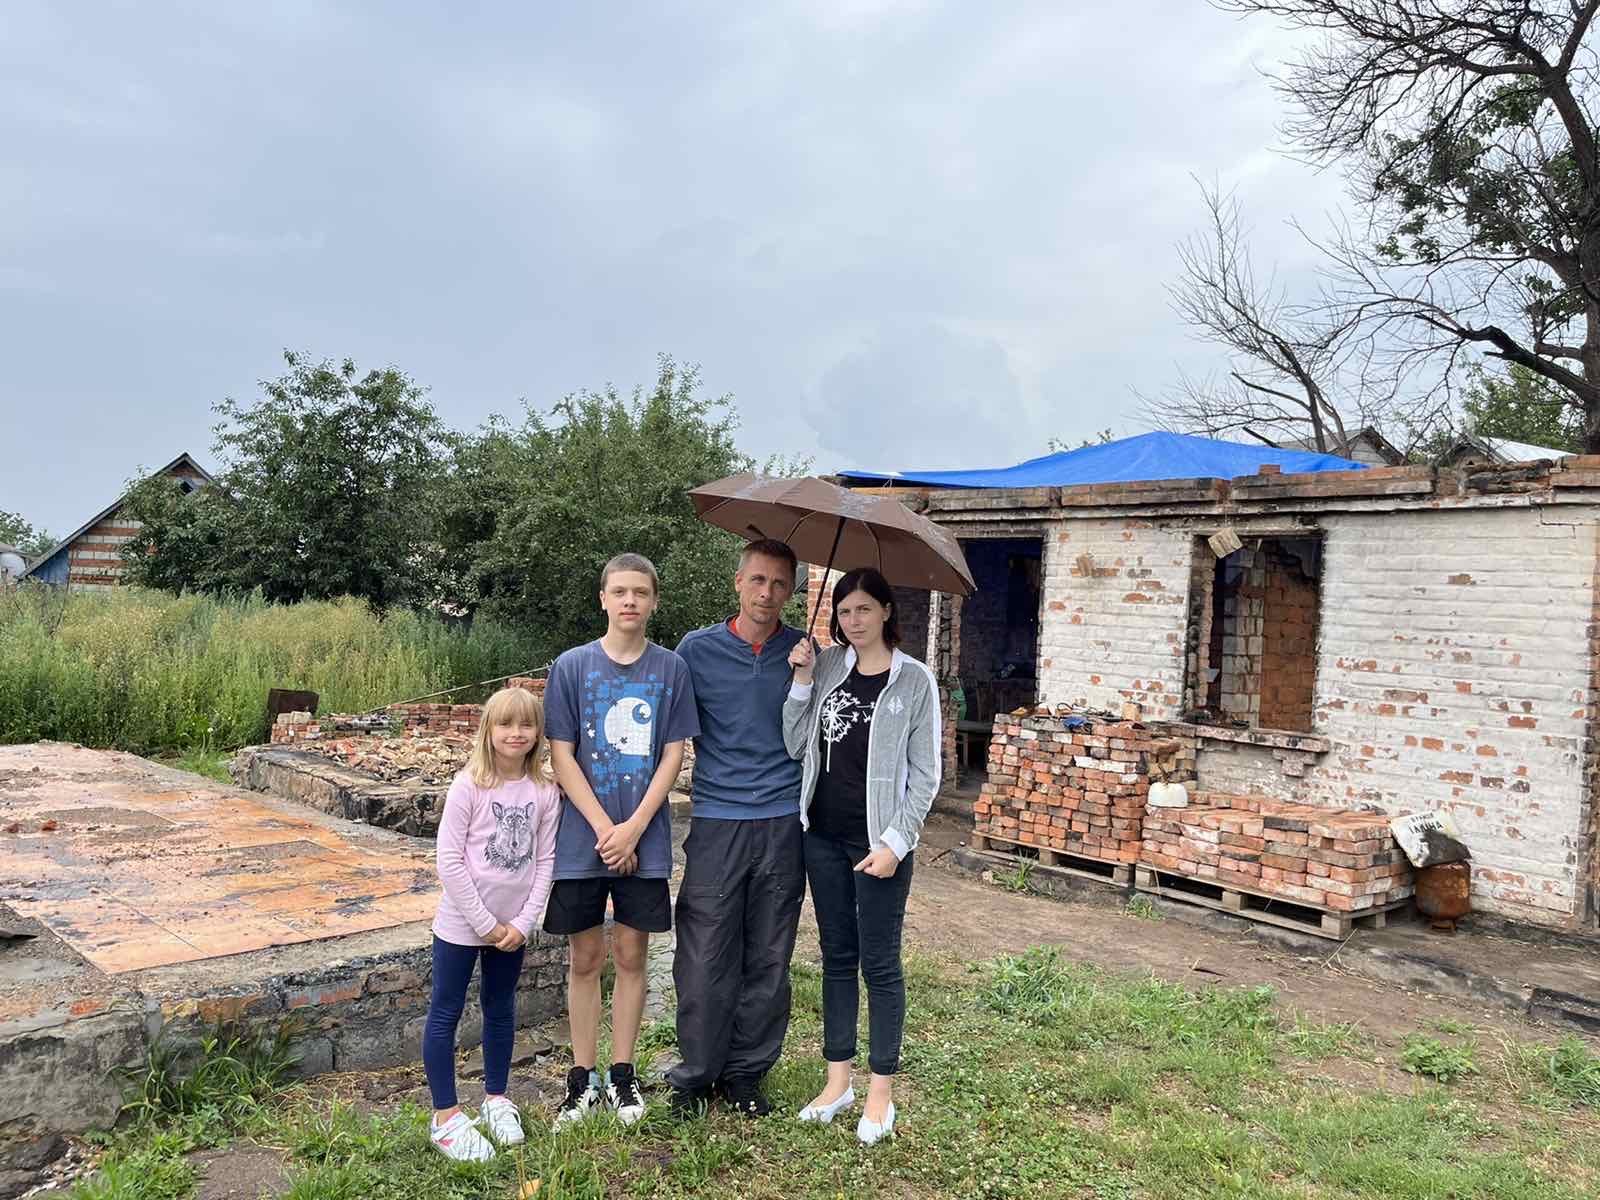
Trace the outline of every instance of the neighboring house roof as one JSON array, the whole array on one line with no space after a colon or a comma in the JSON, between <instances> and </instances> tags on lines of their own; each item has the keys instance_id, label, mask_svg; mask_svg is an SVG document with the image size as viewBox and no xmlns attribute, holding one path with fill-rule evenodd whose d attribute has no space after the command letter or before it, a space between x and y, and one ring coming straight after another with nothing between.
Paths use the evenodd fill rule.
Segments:
<instances>
[{"instance_id":1,"label":"neighboring house roof","mask_svg":"<svg viewBox=\"0 0 1600 1200\"><path fill-rule=\"evenodd\" d=\"M1162 432L1155 432L1032 459L1011 467L993 469L886 472L842 471L837 474L849 480L970 488L1011 488L1198 478L1228 479L1257 474L1263 465L1276 465L1284 474L1366 469L1366 464L1330 455Z\"/></svg>"},{"instance_id":2,"label":"neighboring house roof","mask_svg":"<svg viewBox=\"0 0 1600 1200\"><path fill-rule=\"evenodd\" d=\"M33 574L62 550L90 529L113 513L123 502L126 497L125 492L70 534L63 538L32 562L25 573L25 577ZM172 474L185 467L205 483L212 483L214 478L191 457L186 451L153 473L153 475Z\"/></svg>"},{"instance_id":3,"label":"neighboring house roof","mask_svg":"<svg viewBox=\"0 0 1600 1200\"><path fill-rule=\"evenodd\" d=\"M1382 465L1397 466L1406 464L1406 456L1375 428L1367 425L1350 436L1347 443L1339 444L1337 437L1329 437L1330 452L1361 461L1370 461L1369 465ZM1281 443L1282 447L1302 450L1313 449L1314 438L1288 439Z\"/></svg>"},{"instance_id":4,"label":"neighboring house roof","mask_svg":"<svg viewBox=\"0 0 1600 1200\"><path fill-rule=\"evenodd\" d=\"M1542 460L1557 460L1571 456L1574 452L1498 438L1478 435L1468 435L1458 439L1445 450L1438 460L1441 465L1448 465L1467 457L1478 457L1493 463L1515 463Z\"/></svg>"}]
</instances>

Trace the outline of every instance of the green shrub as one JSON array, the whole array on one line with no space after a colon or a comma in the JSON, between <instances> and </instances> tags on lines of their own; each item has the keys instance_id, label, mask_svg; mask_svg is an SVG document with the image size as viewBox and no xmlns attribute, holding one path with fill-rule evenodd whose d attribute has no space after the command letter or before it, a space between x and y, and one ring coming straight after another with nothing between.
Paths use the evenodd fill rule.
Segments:
<instances>
[{"instance_id":1,"label":"green shrub","mask_svg":"<svg viewBox=\"0 0 1600 1200\"><path fill-rule=\"evenodd\" d=\"M356 599L273 606L256 595L223 599L131 589L66 595L41 586L0 593L0 743L55 739L148 754L229 749L266 740L265 696L272 686L318 691L322 712L356 712L536 666L522 632L481 620L469 627L403 610L381 616ZM451 697L462 701L482 698L482 689Z\"/></svg>"},{"instance_id":2,"label":"green shrub","mask_svg":"<svg viewBox=\"0 0 1600 1200\"><path fill-rule=\"evenodd\" d=\"M1434 1038L1412 1035L1406 1039L1402 1055L1402 1064L1405 1070L1446 1083L1477 1072L1471 1048L1447 1045Z\"/></svg>"}]
</instances>

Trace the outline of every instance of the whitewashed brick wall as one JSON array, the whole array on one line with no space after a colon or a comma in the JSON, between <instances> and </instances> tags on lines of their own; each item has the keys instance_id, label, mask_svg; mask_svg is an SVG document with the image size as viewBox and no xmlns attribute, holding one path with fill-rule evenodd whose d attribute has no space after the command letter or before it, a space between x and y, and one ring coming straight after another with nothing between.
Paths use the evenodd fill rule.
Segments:
<instances>
[{"instance_id":1,"label":"whitewashed brick wall","mask_svg":"<svg viewBox=\"0 0 1600 1200\"><path fill-rule=\"evenodd\" d=\"M1134 519L1065 519L1045 537L1039 679L1041 700L1118 711L1125 700L1138 701L1152 719L1175 719L1182 704L1186 613L1192 534Z\"/></svg>"},{"instance_id":2,"label":"whitewashed brick wall","mask_svg":"<svg viewBox=\"0 0 1600 1200\"><path fill-rule=\"evenodd\" d=\"M1311 802L1399 811L1444 810L1453 814L1474 854L1474 903L1505 915L1547 923L1577 914L1581 897L1583 800L1582 761L1587 713L1594 553L1594 510L1450 509L1438 511L1328 517L1316 691L1315 731L1332 739L1335 747L1307 772L1307 797Z\"/></svg>"},{"instance_id":3,"label":"whitewashed brick wall","mask_svg":"<svg viewBox=\"0 0 1600 1200\"><path fill-rule=\"evenodd\" d=\"M1314 731L1334 744L1303 775L1260 790L1336 807L1366 807L1387 812L1449 810L1474 851L1474 902L1482 909L1544 924L1567 925L1581 915L1585 808L1582 769L1587 716L1596 508L1470 508L1326 515ZM1125 699L1142 703L1147 719L1177 719L1182 705L1185 631L1193 533L1172 523L1067 516L1046 536L1040 660L1041 700L1115 710ZM1269 756L1235 746L1200 752L1200 786L1261 785Z\"/></svg>"}]
</instances>

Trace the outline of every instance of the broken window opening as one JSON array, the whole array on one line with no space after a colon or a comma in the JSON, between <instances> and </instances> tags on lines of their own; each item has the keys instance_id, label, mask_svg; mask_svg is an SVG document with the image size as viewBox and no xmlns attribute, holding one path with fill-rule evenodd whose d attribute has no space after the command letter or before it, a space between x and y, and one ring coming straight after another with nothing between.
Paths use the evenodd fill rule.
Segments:
<instances>
[{"instance_id":1,"label":"broken window opening","mask_svg":"<svg viewBox=\"0 0 1600 1200\"><path fill-rule=\"evenodd\" d=\"M1322 539L1314 537L1250 537L1237 549L1218 558L1209 539L1199 538L1195 543L1191 583L1185 695L1187 718L1193 722L1310 733L1313 728L1316 655L1322 564Z\"/></svg>"}]
</instances>

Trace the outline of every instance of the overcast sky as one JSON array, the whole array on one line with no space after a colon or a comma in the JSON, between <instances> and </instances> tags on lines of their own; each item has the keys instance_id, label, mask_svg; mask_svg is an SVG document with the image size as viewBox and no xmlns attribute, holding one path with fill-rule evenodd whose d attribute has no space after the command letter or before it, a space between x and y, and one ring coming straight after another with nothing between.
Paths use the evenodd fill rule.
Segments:
<instances>
[{"instance_id":1,"label":"overcast sky","mask_svg":"<svg viewBox=\"0 0 1600 1200\"><path fill-rule=\"evenodd\" d=\"M1242 23L1195 0L1096 5L848 0L706 4L62 4L10 0L0 39L0 505L64 535L117 496L125 479L187 450L211 467L211 403L280 373L282 348L402 368L426 386L446 422L461 428L587 387L651 382L658 351L700 364L707 390L735 396L750 453L813 454L819 469L1002 466L1102 428L1139 433L1133 388L1151 391L1212 360L1173 320L1164 295L1179 241L1203 216L1193 174L1236 188L1256 231L1255 254L1293 279L1310 257L1284 222L1295 214L1315 224L1339 202L1339 182L1276 154L1279 102L1261 76L1290 46L1270 24Z\"/></svg>"}]
</instances>

